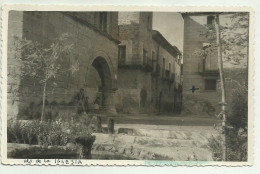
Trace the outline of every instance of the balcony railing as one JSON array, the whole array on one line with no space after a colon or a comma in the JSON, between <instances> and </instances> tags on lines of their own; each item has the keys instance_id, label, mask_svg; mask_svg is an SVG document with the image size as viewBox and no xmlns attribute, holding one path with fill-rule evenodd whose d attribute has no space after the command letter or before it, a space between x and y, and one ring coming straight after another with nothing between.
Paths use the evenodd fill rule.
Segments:
<instances>
[{"instance_id":1,"label":"balcony railing","mask_svg":"<svg viewBox=\"0 0 260 174\"><path fill-rule=\"evenodd\" d=\"M151 72L153 71L153 65L151 60L149 59L147 59L147 60L143 62L144 61L138 60L132 60L131 62L119 61L118 63L118 67L121 68L127 68L136 69L140 69Z\"/></svg>"}]
</instances>

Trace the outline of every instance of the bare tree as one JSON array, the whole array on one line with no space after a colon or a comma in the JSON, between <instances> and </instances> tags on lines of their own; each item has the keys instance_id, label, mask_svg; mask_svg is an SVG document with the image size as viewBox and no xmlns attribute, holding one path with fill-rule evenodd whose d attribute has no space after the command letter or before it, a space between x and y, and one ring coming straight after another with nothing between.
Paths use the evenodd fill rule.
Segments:
<instances>
[{"instance_id":1,"label":"bare tree","mask_svg":"<svg viewBox=\"0 0 260 174\"><path fill-rule=\"evenodd\" d=\"M232 13L215 13L215 24L214 22L215 28L211 25L206 25L206 30L200 32L201 35L207 38L210 43L209 46L203 49L195 50L195 54L201 56L205 58L211 52L217 49L218 57L218 67L220 79L221 93L221 102L219 103L221 106L221 111L218 115L218 117L222 118L222 125L224 137L222 152L223 152L222 156L223 160L227 160L227 156L226 151L227 153L226 140L226 123L227 119L226 108L227 103L226 102L226 95L223 66L223 61L229 62L234 65L241 65L243 60L248 57L248 40L249 32L248 34L249 21L249 17L248 13L239 13L236 12ZM227 23L223 26L220 25L220 15L226 15L230 17L231 23Z\"/></svg>"},{"instance_id":2,"label":"bare tree","mask_svg":"<svg viewBox=\"0 0 260 174\"><path fill-rule=\"evenodd\" d=\"M56 75L62 71L61 61L64 61L64 57L70 56L76 60L71 61L70 68L62 72L69 71L74 72L78 70L79 64L75 56L72 55L73 45L70 38L69 38L68 34L63 34L58 38L54 39L49 46L45 47L41 43L31 41L31 40L15 38L15 50L16 58L21 64L21 76L26 77L32 77L39 80L39 82L43 87L42 106L41 117L41 121L43 121L44 116L45 102L46 98L47 82L51 79L55 79Z\"/></svg>"}]
</instances>

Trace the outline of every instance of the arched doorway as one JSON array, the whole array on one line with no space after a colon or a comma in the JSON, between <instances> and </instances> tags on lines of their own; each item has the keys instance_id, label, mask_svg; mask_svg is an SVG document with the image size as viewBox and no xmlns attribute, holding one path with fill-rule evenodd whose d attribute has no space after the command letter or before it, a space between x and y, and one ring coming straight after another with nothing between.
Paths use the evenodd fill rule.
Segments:
<instances>
[{"instance_id":1,"label":"arched doorway","mask_svg":"<svg viewBox=\"0 0 260 174\"><path fill-rule=\"evenodd\" d=\"M90 66L92 66L92 70L94 68L98 74L100 83L98 83L98 92L97 97L100 97L100 101L99 106L100 104L100 110L107 114L116 114L116 111L114 105L114 92L115 94L114 85L114 80L113 78L114 76L112 68L108 63L106 59L102 57L96 57L92 62Z\"/></svg>"}]
</instances>

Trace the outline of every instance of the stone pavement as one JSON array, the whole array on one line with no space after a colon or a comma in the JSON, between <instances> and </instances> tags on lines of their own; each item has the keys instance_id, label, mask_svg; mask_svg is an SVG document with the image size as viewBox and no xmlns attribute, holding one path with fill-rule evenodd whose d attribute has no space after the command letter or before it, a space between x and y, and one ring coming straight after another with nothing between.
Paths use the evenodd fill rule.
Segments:
<instances>
[{"instance_id":1,"label":"stone pavement","mask_svg":"<svg viewBox=\"0 0 260 174\"><path fill-rule=\"evenodd\" d=\"M147 160L172 160L176 161L197 160L205 161L213 160L208 145L208 138L221 136L218 130L214 127L219 124L220 120L208 117L183 117L161 116L150 116L146 115L140 116L128 116L115 117L115 134L108 134L96 133L96 140L94 144L94 148L93 153L106 152L111 152L111 153L124 155L128 158Z\"/></svg>"},{"instance_id":2,"label":"stone pavement","mask_svg":"<svg viewBox=\"0 0 260 174\"><path fill-rule=\"evenodd\" d=\"M115 116L110 116L115 119L115 124L133 124L154 125L165 125L192 126L213 126L219 124L220 124L221 120L213 116L201 115L184 115L164 114L157 115L153 114L154 115L146 114L119 114ZM103 116L102 121L105 125L106 123L106 116Z\"/></svg>"}]
</instances>

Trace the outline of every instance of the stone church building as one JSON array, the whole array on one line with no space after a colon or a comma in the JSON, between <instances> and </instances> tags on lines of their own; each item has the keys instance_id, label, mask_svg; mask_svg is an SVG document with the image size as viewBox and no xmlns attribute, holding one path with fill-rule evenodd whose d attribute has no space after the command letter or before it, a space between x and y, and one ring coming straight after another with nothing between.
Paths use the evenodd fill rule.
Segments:
<instances>
[{"instance_id":1,"label":"stone church building","mask_svg":"<svg viewBox=\"0 0 260 174\"><path fill-rule=\"evenodd\" d=\"M73 53L76 56L79 63L79 69L76 73L57 74L55 81L56 85L54 89L51 82L47 84L46 99L48 104L58 105L65 113L73 110L73 100L80 89L84 89L85 96L87 96L90 104L94 103L97 98L100 98L100 109L109 114L128 113L174 112L180 110L182 97L181 64L182 55L177 47L173 46L157 31L152 30L152 13L144 12L119 13L117 12L72 12L10 11L8 25L8 117L23 116L28 115L28 111L32 110L33 106L38 106L42 104L42 86L34 79L30 79L20 76L21 66L15 59L15 54L12 50L15 44L15 37L24 38L37 42L45 46L49 45L54 38L58 38L61 34L66 33L72 38L71 42L74 44ZM62 68L67 70L70 63L70 57L64 57ZM16 86L19 89L15 92Z\"/></svg>"},{"instance_id":2,"label":"stone church building","mask_svg":"<svg viewBox=\"0 0 260 174\"><path fill-rule=\"evenodd\" d=\"M22 78L19 72L20 66L16 61L12 49L15 43L14 36L38 42L44 45L48 45L56 38L60 37L61 34L66 33L72 38L71 42L74 44L73 53L77 58L79 62L79 70L73 74L69 72L65 74L57 74L55 81L56 85L54 89L51 83L47 83L46 100L50 103L55 103L68 108L75 95L79 92L81 88L85 89L85 95L89 97L89 103L93 103L97 97L102 98L100 105L109 112L115 113L115 109L113 106L113 96L116 90L117 86L118 43L120 43L118 39L118 12L88 12L84 13L64 12L40 12L35 11L31 12L9 11L8 38L8 77L12 77L15 73L19 78L15 80L8 78L8 101L8 115L27 115L26 111L30 105L41 105L43 87L36 81L32 79ZM12 88L19 86L18 96L12 103ZM63 69L68 68L70 57L65 57L63 63Z\"/></svg>"}]
</instances>

